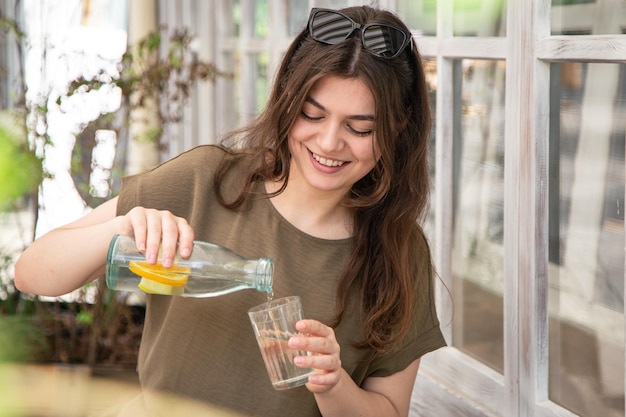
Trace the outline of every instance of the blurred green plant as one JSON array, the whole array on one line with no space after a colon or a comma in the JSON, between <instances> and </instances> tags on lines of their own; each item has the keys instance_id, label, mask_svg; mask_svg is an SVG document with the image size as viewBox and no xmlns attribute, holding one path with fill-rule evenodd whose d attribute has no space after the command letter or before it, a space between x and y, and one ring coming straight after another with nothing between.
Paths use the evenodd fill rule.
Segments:
<instances>
[{"instance_id":1,"label":"blurred green plant","mask_svg":"<svg viewBox=\"0 0 626 417\"><path fill-rule=\"evenodd\" d=\"M11 117L5 113L0 119L0 210L6 210L12 208L16 201L29 194L36 193L42 178L42 161L29 146L26 131L16 123L11 123Z\"/></svg>"},{"instance_id":2,"label":"blurred green plant","mask_svg":"<svg viewBox=\"0 0 626 417\"><path fill-rule=\"evenodd\" d=\"M25 85L12 85L21 97L17 102L23 105L15 114L28 116L0 117L0 214L22 211L27 196L31 196L29 203L34 210L33 225L37 224L38 204L38 187L48 174L43 170L47 147L52 145L48 131L48 117L51 107L61 108L62 101L76 94L86 94L104 87L119 87L122 93L122 106L114 113L103 114L84 126L77 135L72 155L71 173L77 189L87 205L94 207L106 199L91 196L89 180L93 170L92 155L96 143L95 132L100 129L114 130L118 137L118 152L124 149L124 140L142 140L161 146L163 127L181 120L184 107L197 81L213 81L217 76L233 76L219 71L213 64L198 60L191 47L193 37L184 29L173 32L164 45L160 30L150 34L135 45L130 45L119 63L119 77L112 77L103 70L90 79L82 76L70 82L64 93L48 91L37 95L28 102L24 98ZM100 280L79 290L75 302L66 302L59 299L42 301L38 297L21 293L13 286L13 265L23 247L8 249L0 246L0 361L15 361L99 364L134 367L143 328L144 306L129 305L123 294L111 292ZM144 131L144 137L128 138L128 125L132 123L133 110L141 109L149 102L159 103L157 124ZM16 23L0 17L0 37L4 31L14 32L19 57L28 40ZM123 169L115 172L117 179L123 175ZM123 166L123 158L116 161L119 166Z\"/></svg>"}]
</instances>

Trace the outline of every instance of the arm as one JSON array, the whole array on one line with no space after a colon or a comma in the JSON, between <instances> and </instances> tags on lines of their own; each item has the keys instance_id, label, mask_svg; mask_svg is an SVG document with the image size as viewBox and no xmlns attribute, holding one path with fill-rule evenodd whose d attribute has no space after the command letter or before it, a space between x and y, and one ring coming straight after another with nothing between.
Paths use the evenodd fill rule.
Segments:
<instances>
[{"instance_id":1,"label":"arm","mask_svg":"<svg viewBox=\"0 0 626 417\"><path fill-rule=\"evenodd\" d=\"M186 256L190 253L193 240L193 231L184 218L173 216L170 212L135 207L124 216L116 216L117 197L104 203L82 218L65 226L52 230L32 243L21 255L15 265L15 285L21 291L40 295L55 296L66 294L103 275L110 241L115 234L123 234L134 235L139 249L145 251L147 260L154 264L161 242L163 246L164 266L170 266L176 250L176 242L180 241L180 251L182 256Z\"/></svg>"},{"instance_id":2,"label":"arm","mask_svg":"<svg viewBox=\"0 0 626 417\"><path fill-rule=\"evenodd\" d=\"M298 366L316 368L316 373L310 376L307 388L314 393L319 409L324 417L375 416L404 417L408 416L412 391L419 367L420 359L416 360L403 370L387 377L370 377L365 380L362 387L357 386L349 375L341 366L341 362L339 358L339 346L336 341L332 329L314 320L302 320L296 325L299 331L309 335L305 337L293 337L289 342L290 346L316 353L316 355L295 358Z\"/></svg>"}]
</instances>

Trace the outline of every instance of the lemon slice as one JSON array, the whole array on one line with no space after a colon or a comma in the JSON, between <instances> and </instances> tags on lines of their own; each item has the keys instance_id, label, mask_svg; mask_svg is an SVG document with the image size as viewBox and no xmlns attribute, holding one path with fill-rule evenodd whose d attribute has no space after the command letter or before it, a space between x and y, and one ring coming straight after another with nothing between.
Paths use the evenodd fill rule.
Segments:
<instances>
[{"instance_id":1,"label":"lemon slice","mask_svg":"<svg viewBox=\"0 0 626 417\"><path fill-rule=\"evenodd\" d=\"M182 295L184 290L184 286L174 286L166 284L161 283L147 278L142 278L138 286L142 290L147 293L153 294L166 295Z\"/></svg>"},{"instance_id":2,"label":"lemon slice","mask_svg":"<svg viewBox=\"0 0 626 417\"><path fill-rule=\"evenodd\" d=\"M188 280L188 276L191 272L191 268L186 266L173 265L172 267L166 268L159 264L152 265L142 261L129 261L129 269L134 273L144 278L163 284L171 286L184 286Z\"/></svg>"}]
</instances>

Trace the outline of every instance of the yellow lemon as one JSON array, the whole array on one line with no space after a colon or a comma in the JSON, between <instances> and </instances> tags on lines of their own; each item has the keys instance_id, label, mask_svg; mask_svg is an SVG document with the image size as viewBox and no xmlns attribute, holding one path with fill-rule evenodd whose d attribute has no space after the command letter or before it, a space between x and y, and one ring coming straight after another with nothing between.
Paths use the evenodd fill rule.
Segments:
<instances>
[{"instance_id":1,"label":"yellow lemon","mask_svg":"<svg viewBox=\"0 0 626 417\"><path fill-rule=\"evenodd\" d=\"M190 267L175 265L169 268L165 268L160 264L151 265L144 261L130 261L129 268L132 272L144 278L163 284L171 286L184 286L188 280L188 276L191 271Z\"/></svg>"},{"instance_id":2,"label":"yellow lemon","mask_svg":"<svg viewBox=\"0 0 626 417\"><path fill-rule=\"evenodd\" d=\"M142 278L138 286L142 290L147 293L153 294L168 295L181 295L184 290L184 286L174 286L166 284L161 283L147 278Z\"/></svg>"}]
</instances>

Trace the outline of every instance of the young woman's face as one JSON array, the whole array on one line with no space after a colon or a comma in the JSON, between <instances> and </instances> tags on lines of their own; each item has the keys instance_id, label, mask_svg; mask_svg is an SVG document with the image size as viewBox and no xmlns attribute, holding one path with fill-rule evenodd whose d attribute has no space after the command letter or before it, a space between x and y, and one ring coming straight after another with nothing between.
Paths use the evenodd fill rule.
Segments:
<instances>
[{"instance_id":1,"label":"young woman's face","mask_svg":"<svg viewBox=\"0 0 626 417\"><path fill-rule=\"evenodd\" d=\"M366 175L376 164L378 159L374 138L374 123L375 107L374 98L370 90L363 81L358 78L349 79L329 76L321 79L316 83L308 96L300 114L289 132L289 147L291 154L292 175L303 178L310 187L320 191L348 193L354 183Z\"/></svg>"}]
</instances>

